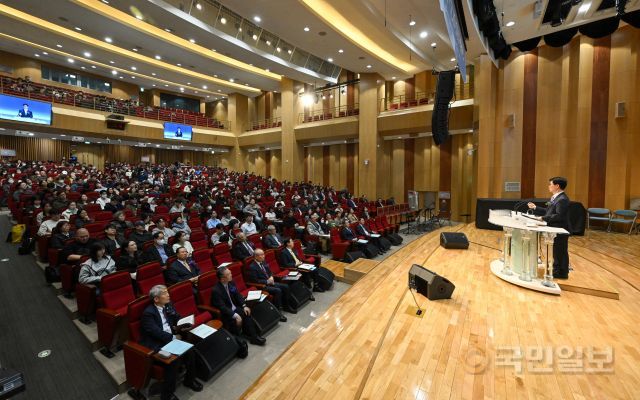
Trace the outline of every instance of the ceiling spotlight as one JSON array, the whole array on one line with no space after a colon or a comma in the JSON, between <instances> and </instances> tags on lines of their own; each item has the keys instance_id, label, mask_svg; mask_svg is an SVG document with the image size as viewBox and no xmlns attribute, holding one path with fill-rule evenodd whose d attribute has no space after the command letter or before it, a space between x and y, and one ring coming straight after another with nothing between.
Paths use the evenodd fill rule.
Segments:
<instances>
[{"instance_id":1,"label":"ceiling spotlight","mask_svg":"<svg viewBox=\"0 0 640 400\"><path fill-rule=\"evenodd\" d=\"M100 0L105 4L109 4L109 1L107 0Z\"/></svg>"},{"instance_id":2,"label":"ceiling spotlight","mask_svg":"<svg viewBox=\"0 0 640 400\"><path fill-rule=\"evenodd\" d=\"M166 87L169 87L169 85L167 84L163 85Z\"/></svg>"},{"instance_id":3,"label":"ceiling spotlight","mask_svg":"<svg viewBox=\"0 0 640 400\"><path fill-rule=\"evenodd\" d=\"M160 60L163 58L159 55L156 55L155 58L156 60Z\"/></svg>"},{"instance_id":4,"label":"ceiling spotlight","mask_svg":"<svg viewBox=\"0 0 640 400\"><path fill-rule=\"evenodd\" d=\"M393 75L392 80L395 80L397 78L394 76Z\"/></svg>"},{"instance_id":5,"label":"ceiling spotlight","mask_svg":"<svg viewBox=\"0 0 640 400\"><path fill-rule=\"evenodd\" d=\"M187 85L191 85L191 82L187 82Z\"/></svg>"},{"instance_id":6,"label":"ceiling spotlight","mask_svg":"<svg viewBox=\"0 0 640 400\"><path fill-rule=\"evenodd\" d=\"M35 57L40 57L40 55L36 53L35 55L34 53Z\"/></svg>"},{"instance_id":7,"label":"ceiling spotlight","mask_svg":"<svg viewBox=\"0 0 640 400\"><path fill-rule=\"evenodd\" d=\"M432 42L431 45L432 48L434 48L438 45L437 44L436 42Z\"/></svg>"},{"instance_id":8,"label":"ceiling spotlight","mask_svg":"<svg viewBox=\"0 0 640 400\"><path fill-rule=\"evenodd\" d=\"M74 29L78 31L82 31L82 29L81 28L76 26Z\"/></svg>"},{"instance_id":9,"label":"ceiling spotlight","mask_svg":"<svg viewBox=\"0 0 640 400\"><path fill-rule=\"evenodd\" d=\"M259 16L255 16L254 15L253 20L258 23L261 22L261 18Z\"/></svg>"},{"instance_id":10,"label":"ceiling spotlight","mask_svg":"<svg viewBox=\"0 0 640 400\"><path fill-rule=\"evenodd\" d=\"M417 23L413 20L411 20L409 24L411 26L413 26Z\"/></svg>"},{"instance_id":11,"label":"ceiling spotlight","mask_svg":"<svg viewBox=\"0 0 640 400\"><path fill-rule=\"evenodd\" d=\"M366 68L370 69L371 67L372 69L372 65L367 65Z\"/></svg>"},{"instance_id":12,"label":"ceiling spotlight","mask_svg":"<svg viewBox=\"0 0 640 400\"><path fill-rule=\"evenodd\" d=\"M208 89L207 85L203 85L202 88L206 90L207 89Z\"/></svg>"},{"instance_id":13,"label":"ceiling spotlight","mask_svg":"<svg viewBox=\"0 0 640 400\"><path fill-rule=\"evenodd\" d=\"M229 81L233 83L234 81L235 83L235 79L233 78L229 78Z\"/></svg>"},{"instance_id":14,"label":"ceiling spotlight","mask_svg":"<svg viewBox=\"0 0 640 400\"><path fill-rule=\"evenodd\" d=\"M267 40L266 42L267 46L271 46L271 41Z\"/></svg>"},{"instance_id":15,"label":"ceiling spotlight","mask_svg":"<svg viewBox=\"0 0 640 400\"><path fill-rule=\"evenodd\" d=\"M195 39L191 38L189 40L190 42L195 44L196 43Z\"/></svg>"},{"instance_id":16,"label":"ceiling spotlight","mask_svg":"<svg viewBox=\"0 0 640 400\"><path fill-rule=\"evenodd\" d=\"M115 64L115 62L111 60L110 61L109 60L110 64Z\"/></svg>"},{"instance_id":17,"label":"ceiling spotlight","mask_svg":"<svg viewBox=\"0 0 640 400\"><path fill-rule=\"evenodd\" d=\"M515 22L514 21L510 21L506 23L506 27L511 27L515 25Z\"/></svg>"},{"instance_id":18,"label":"ceiling spotlight","mask_svg":"<svg viewBox=\"0 0 640 400\"><path fill-rule=\"evenodd\" d=\"M455 62L456 59L455 58L451 58L450 62L451 60L451 62Z\"/></svg>"},{"instance_id":19,"label":"ceiling spotlight","mask_svg":"<svg viewBox=\"0 0 640 400\"><path fill-rule=\"evenodd\" d=\"M309 32L310 30L310 28L305 26L303 29L305 32Z\"/></svg>"},{"instance_id":20,"label":"ceiling spotlight","mask_svg":"<svg viewBox=\"0 0 640 400\"><path fill-rule=\"evenodd\" d=\"M225 17L221 17L220 20L220 21L222 24L226 24L227 21Z\"/></svg>"},{"instance_id":21,"label":"ceiling spotlight","mask_svg":"<svg viewBox=\"0 0 640 400\"><path fill-rule=\"evenodd\" d=\"M106 36L104 40L108 43L112 43L113 40L111 39L113 38L107 37Z\"/></svg>"},{"instance_id":22,"label":"ceiling spotlight","mask_svg":"<svg viewBox=\"0 0 640 400\"><path fill-rule=\"evenodd\" d=\"M69 58L66 60L70 63L74 63L74 59L70 58Z\"/></svg>"},{"instance_id":23,"label":"ceiling spotlight","mask_svg":"<svg viewBox=\"0 0 640 400\"><path fill-rule=\"evenodd\" d=\"M202 10L202 5L198 2L199 3L195 3L197 4L195 5L198 10Z\"/></svg>"},{"instance_id":24,"label":"ceiling spotlight","mask_svg":"<svg viewBox=\"0 0 640 400\"><path fill-rule=\"evenodd\" d=\"M328 58L327 61L329 62L333 62L333 58Z\"/></svg>"},{"instance_id":25,"label":"ceiling spotlight","mask_svg":"<svg viewBox=\"0 0 640 400\"><path fill-rule=\"evenodd\" d=\"M132 65L131 70L136 71L137 69L134 65L133 67Z\"/></svg>"},{"instance_id":26,"label":"ceiling spotlight","mask_svg":"<svg viewBox=\"0 0 640 400\"><path fill-rule=\"evenodd\" d=\"M172 31L172 29L168 28L164 28L165 31L171 33Z\"/></svg>"},{"instance_id":27,"label":"ceiling spotlight","mask_svg":"<svg viewBox=\"0 0 640 400\"><path fill-rule=\"evenodd\" d=\"M265 68L266 73L267 72L270 72L269 68Z\"/></svg>"},{"instance_id":28,"label":"ceiling spotlight","mask_svg":"<svg viewBox=\"0 0 640 400\"><path fill-rule=\"evenodd\" d=\"M91 65L91 66L92 69L96 69L96 66L95 65Z\"/></svg>"},{"instance_id":29,"label":"ceiling spotlight","mask_svg":"<svg viewBox=\"0 0 640 400\"><path fill-rule=\"evenodd\" d=\"M88 58L92 57L91 56L91 53L89 52L84 52L83 55Z\"/></svg>"},{"instance_id":30,"label":"ceiling spotlight","mask_svg":"<svg viewBox=\"0 0 640 400\"><path fill-rule=\"evenodd\" d=\"M580 6L578 10L579 13L586 13L589 9L591 5L591 3L587 3Z\"/></svg>"},{"instance_id":31,"label":"ceiling spotlight","mask_svg":"<svg viewBox=\"0 0 640 400\"><path fill-rule=\"evenodd\" d=\"M154 72L152 72L152 76L156 76L156 73Z\"/></svg>"},{"instance_id":32,"label":"ceiling spotlight","mask_svg":"<svg viewBox=\"0 0 640 400\"><path fill-rule=\"evenodd\" d=\"M292 54L292 51L293 50L289 49L287 50L288 54Z\"/></svg>"},{"instance_id":33,"label":"ceiling spotlight","mask_svg":"<svg viewBox=\"0 0 640 400\"><path fill-rule=\"evenodd\" d=\"M136 18L139 20L143 20L143 16L140 14L135 16L137 17Z\"/></svg>"},{"instance_id":34,"label":"ceiling spotlight","mask_svg":"<svg viewBox=\"0 0 640 400\"><path fill-rule=\"evenodd\" d=\"M114 70L111 71L112 75L117 75L118 73L118 71Z\"/></svg>"},{"instance_id":35,"label":"ceiling spotlight","mask_svg":"<svg viewBox=\"0 0 640 400\"><path fill-rule=\"evenodd\" d=\"M180 63L175 64L180 67L183 65Z\"/></svg>"},{"instance_id":36,"label":"ceiling spotlight","mask_svg":"<svg viewBox=\"0 0 640 400\"><path fill-rule=\"evenodd\" d=\"M64 47L62 45L58 44L56 44L56 47L60 48Z\"/></svg>"},{"instance_id":37,"label":"ceiling spotlight","mask_svg":"<svg viewBox=\"0 0 640 400\"><path fill-rule=\"evenodd\" d=\"M135 79L135 76L131 76L131 79Z\"/></svg>"},{"instance_id":38,"label":"ceiling spotlight","mask_svg":"<svg viewBox=\"0 0 640 400\"><path fill-rule=\"evenodd\" d=\"M44 51L41 53L44 55L48 55L48 52Z\"/></svg>"},{"instance_id":39,"label":"ceiling spotlight","mask_svg":"<svg viewBox=\"0 0 640 400\"><path fill-rule=\"evenodd\" d=\"M276 50L277 52L281 52L281 48L279 47L277 47Z\"/></svg>"},{"instance_id":40,"label":"ceiling spotlight","mask_svg":"<svg viewBox=\"0 0 640 400\"><path fill-rule=\"evenodd\" d=\"M153 87L156 87L156 84L152 84Z\"/></svg>"},{"instance_id":41,"label":"ceiling spotlight","mask_svg":"<svg viewBox=\"0 0 640 400\"><path fill-rule=\"evenodd\" d=\"M138 48L136 47L137 48L133 48L131 49L135 52L138 52Z\"/></svg>"},{"instance_id":42,"label":"ceiling spotlight","mask_svg":"<svg viewBox=\"0 0 640 400\"><path fill-rule=\"evenodd\" d=\"M253 40L257 40L258 36L255 34L252 35Z\"/></svg>"}]
</instances>

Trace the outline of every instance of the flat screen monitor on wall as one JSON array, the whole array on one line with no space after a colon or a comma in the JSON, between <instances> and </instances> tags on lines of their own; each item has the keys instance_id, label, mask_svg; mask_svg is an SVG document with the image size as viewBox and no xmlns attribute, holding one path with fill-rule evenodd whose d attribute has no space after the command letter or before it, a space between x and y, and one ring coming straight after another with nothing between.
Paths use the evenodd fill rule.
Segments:
<instances>
[{"instance_id":1,"label":"flat screen monitor on wall","mask_svg":"<svg viewBox=\"0 0 640 400\"><path fill-rule=\"evenodd\" d=\"M35 124L50 125L52 118L52 107L51 103L43 102L30 99L5 95L0 95L0 119L10 120Z\"/></svg>"},{"instance_id":2,"label":"flat screen monitor on wall","mask_svg":"<svg viewBox=\"0 0 640 400\"><path fill-rule=\"evenodd\" d=\"M167 139L177 140L192 141L192 126L174 123L164 122L164 138Z\"/></svg>"}]
</instances>

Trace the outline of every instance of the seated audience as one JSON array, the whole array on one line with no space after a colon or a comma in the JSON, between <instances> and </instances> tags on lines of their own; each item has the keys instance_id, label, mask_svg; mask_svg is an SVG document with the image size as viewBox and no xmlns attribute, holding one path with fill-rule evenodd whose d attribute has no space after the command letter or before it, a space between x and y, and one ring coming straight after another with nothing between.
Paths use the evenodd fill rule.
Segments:
<instances>
[{"instance_id":1,"label":"seated audience","mask_svg":"<svg viewBox=\"0 0 640 400\"><path fill-rule=\"evenodd\" d=\"M175 233L182 232L180 231L187 233L187 234L191 234L191 229L187 223L183 218L182 216L177 216L176 218L175 216L172 226L172 228Z\"/></svg>"},{"instance_id":2,"label":"seated audience","mask_svg":"<svg viewBox=\"0 0 640 400\"><path fill-rule=\"evenodd\" d=\"M224 230L224 226L221 222L215 228L215 232L212 234L211 238L211 242L213 246L217 245L219 243L226 242L228 243L230 239L229 240L229 236Z\"/></svg>"},{"instance_id":3,"label":"seated audience","mask_svg":"<svg viewBox=\"0 0 640 400\"><path fill-rule=\"evenodd\" d=\"M188 259L188 251L183 247L178 247L176 253L177 259L167 267L164 274L165 276L165 281L170 285L181 282L186 280L197 281L200 270L194 261Z\"/></svg>"},{"instance_id":4,"label":"seated audience","mask_svg":"<svg viewBox=\"0 0 640 400\"><path fill-rule=\"evenodd\" d=\"M97 240L90 238L89 231L84 228L81 228L76 231L75 240L71 243L64 246L62 252L61 262L76 263L83 257L89 256L91 247Z\"/></svg>"},{"instance_id":5,"label":"seated audience","mask_svg":"<svg viewBox=\"0 0 640 400\"><path fill-rule=\"evenodd\" d=\"M153 229L152 234L154 234L159 231L162 232L167 239L175 235L175 231L166 226L166 222L164 218L159 218L156 222L156 227Z\"/></svg>"},{"instance_id":6,"label":"seated audience","mask_svg":"<svg viewBox=\"0 0 640 400\"><path fill-rule=\"evenodd\" d=\"M182 247L186 249L188 258L191 258L194 250L191 243L189 242L190 236L188 233L182 231L178 231L175 236L175 242L172 246L172 250L177 254L178 248Z\"/></svg>"},{"instance_id":7,"label":"seated audience","mask_svg":"<svg viewBox=\"0 0 640 400\"><path fill-rule=\"evenodd\" d=\"M158 261L161 265L165 265L168 258L175 255L171 247L168 245L163 232L161 231L156 231L153 235L153 245L148 248L144 253L144 257L147 262L151 262Z\"/></svg>"},{"instance_id":8,"label":"seated audience","mask_svg":"<svg viewBox=\"0 0 640 400\"><path fill-rule=\"evenodd\" d=\"M269 225L267 229L268 233L262 239L264 244L267 249L273 249L281 247L284 243L283 238L278 234L274 225Z\"/></svg>"},{"instance_id":9,"label":"seated audience","mask_svg":"<svg viewBox=\"0 0 640 400\"><path fill-rule=\"evenodd\" d=\"M74 223L77 229L82 228L88 224L93 223L94 221L89 215L87 211L88 210L82 209L78 213Z\"/></svg>"},{"instance_id":10,"label":"seated audience","mask_svg":"<svg viewBox=\"0 0 640 400\"><path fill-rule=\"evenodd\" d=\"M128 240L121 243L121 253L116 262L116 270L120 271L125 270L131 273L135 273L140 265L144 264L144 260L142 252L138 250L138 246L134 240Z\"/></svg>"},{"instance_id":11,"label":"seated audience","mask_svg":"<svg viewBox=\"0 0 640 400\"><path fill-rule=\"evenodd\" d=\"M252 234L258 233L256 225L253 221L253 216L250 215L245 218L245 222L241 225L241 229L244 234L248 236Z\"/></svg>"},{"instance_id":12,"label":"seated audience","mask_svg":"<svg viewBox=\"0 0 640 400\"><path fill-rule=\"evenodd\" d=\"M129 235L129 239L135 241L139 249L142 249L145 242L153 240L152 234L145 229L145 223L142 221L136 221L134 225L134 231Z\"/></svg>"},{"instance_id":13,"label":"seated audience","mask_svg":"<svg viewBox=\"0 0 640 400\"><path fill-rule=\"evenodd\" d=\"M60 220L52 231L52 236L49 245L50 248L58 249L62 249L67 241L72 238L70 231L70 223L64 220Z\"/></svg>"},{"instance_id":14,"label":"seated audience","mask_svg":"<svg viewBox=\"0 0 640 400\"><path fill-rule=\"evenodd\" d=\"M114 260L106 253L104 245L98 242L93 244L90 249L89 259L82 263L80 269L78 281L83 284L92 285L98 285L103 277L116 271L116 269Z\"/></svg>"},{"instance_id":15,"label":"seated audience","mask_svg":"<svg viewBox=\"0 0 640 400\"><path fill-rule=\"evenodd\" d=\"M255 249L252 243L248 241L245 234L241 232L237 236L237 242L233 245L232 252L232 256L237 260L241 261L248 257L254 256Z\"/></svg>"},{"instance_id":16,"label":"seated audience","mask_svg":"<svg viewBox=\"0 0 640 400\"><path fill-rule=\"evenodd\" d=\"M49 214L50 218L42 222L37 232L38 236L50 236L53 230L61 219L61 215L59 209L52 209Z\"/></svg>"},{"instance_id":17,"label":"seated audience","mask_svg":"<svg viewBox=\"0 0 640 400\"><path fill-rule=\"evenodd\" d=\"M264 251L261 249L256 249L255 252L254 259L249 266L247 273L248 282L264 285L262 290L266 291L273 296L274 304L279 310L285 309L291 312L296 312L290 305L290 290L287 284L276 282L269 267L267 262L265 260ZM285 322L287 317L281 316L281 321Z\"/></svg>"},{"instance_id":18,"label":"seated audience","mask_svg":"<svg viewBox=\"0 0 640 400\"><path fill-rule=\"evenodd\" d=\"M115 224L109 223L104 227L105 238L100 242L105 246L106 254L113 257L117 249L119 249L121 244L124 240L124 236L118 233Z\"/></svg>"}]
</instances>

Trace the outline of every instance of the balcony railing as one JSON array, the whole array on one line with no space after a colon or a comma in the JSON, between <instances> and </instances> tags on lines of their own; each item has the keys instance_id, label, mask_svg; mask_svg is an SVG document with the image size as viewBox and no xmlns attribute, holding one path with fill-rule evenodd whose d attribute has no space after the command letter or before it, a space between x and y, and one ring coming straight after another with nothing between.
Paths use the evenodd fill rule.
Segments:
<instances>
[{"instance_id":1,"label":"balcony railing","mask_svg":"<svg viewBox=\"0 0 640 400\"><path fill-rule=\"evenodd\" d=\"M379 111L391 111L398 110L425 105L434 103L435 96L435 92L425 93L427 92L416 92L415 96L408 97L404 95L395 96L390 98L383 98L379 99ZM473 98L472 87L469 83L461 85L455 85L454 92L454 100L460 100Z\"/></svg>"},{"instance_id":2,"label":"balcony railing","mask_svg":"<svg viewBox=\"0 0 640 400\"><path fill-rule=\"evenodd\" d=\"M359 115L359 104L356 103L352 106L344 105L337 107L325 109L309 111L304 113L299 113L298 123L304 123L328 120L332 119Z\"/></svg>"},{"instance_id":3,"label":"balcony railing","mask_svg":"<svg viewBox=\"0 0 640 400\"><path fill-rule=\"evenodd\" d=\"M251 131L265 129L274 128L278 128L282 126L282 121L280 117L273 117L275 118L265 119L249 122L248 126L246 131Z\"/></svg>"},{"instance_id":4,"label":"balcony railing","mask_svg":"<svg viewBox=\"0 0 640 400\"><path fill-rule=\"evenodd\" d=\"M8 77L0 77L0 93L57 104L61 104L88 109L154 120L172 122L202 127L227 130L231 129L230 122L207 117L201 114L182 110L139 105L130 100L126 101L70 90L40 84L32 82L21 81Z\"/></svg>"}]
</instances>

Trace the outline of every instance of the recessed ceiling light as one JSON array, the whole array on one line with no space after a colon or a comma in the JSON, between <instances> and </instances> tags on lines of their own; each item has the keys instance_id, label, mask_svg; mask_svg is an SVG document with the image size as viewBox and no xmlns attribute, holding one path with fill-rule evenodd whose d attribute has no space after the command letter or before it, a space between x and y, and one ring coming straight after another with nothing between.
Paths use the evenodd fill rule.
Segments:
<instances>
[{"instance_id":1,"label":"recessed ceiling light","mask_svg":"<svg viewBox=\"0 0 640 400\"><path fill-rule=\"evenodd\" d=\"M184 88L182 87L179 88L181 89L179 90L184 91Z\"/></svg>"},{"instance_id":2,"label":"recessed ceiling light","mask_svg":"<svg viewBox=\"0 0 640 400\"><path fill-rule=\"evenodd\" d=\"M451 60L453 63L456 59L455 58L451 58L450 62Z\"/></svg>"},{"instance_id":3,"label":"recessed ceiling light","mask_svg":"<svg viewBox=\"0 0 640 400\"><path fill-rule=\"evenodd\" d=\"M214 77L217 78L219 76L216 74L214 74Z\"/></svg>"},{"instance_id":4,"label":"recessed ceiling light","mask_svg":"<svg viewBox=\"0 0 640 400\"><path fill-rule=\"evenodd\" d=\"M411 20L409 24L411 26L413 26L417 23L413 20Z\"/></svg>"},{"instance_id":5,"label":"recessed ceiling light","mask_svg":"<svg viewBox=\"0 0 640 400\"><path fill-rule=\"evenodd\" d=\"M48 55L48 52L44 51L41 53L44 55Z\"/></svg>"},{"instance_id":6,"label":"recessed ceiling light","mask_svg":"<svg viewBox=\"0 0 640 400\"><path fill-rule=\"evenodd\" d=\"M198 2L197 4L196 2L196 7L198 10L202 10L202 5Z\"/></svg>"},{"instance_id":7,"label":"recessed ceiling light","mask_svg":"<svg viewBox=\"0 0 640 400\"><path fill-rule=\"evenodd\" d=\"M134 48L132 49L134 52L138 52L138 48Z\"/></svg>"},{"instance_id":8,"label":"recessed ceiling light","mask_svg":"<svg viewBox=\"0 0 640 400\"><path fill-rule=\"evenodd\" d=\"M95 65L91 65L91 66L92 69L96 69L96 66Z\"/></svg>"},{"instance_id":9,"label":"recessed ceiling light","mask_svg":"<svg viewBox=\"0 0 640 400\"><path fill-rule=\"evenodd\" d=\"M38 53L34 54L36 58L37 57L40 57L40 54L36 54Z\"/></svg>"},{"instance_id":10,"label":"recessed ceiling light","mask_svg":"<svg viewBox=\"0 0 640 400\"><path fill-rule=\"evenodd\" d=\"M60 137L66 137L66 134L60 134Z\"/></svg>"},{"instance_id":11,"label":"recessed ceiling light","mask_svg":"<svg viewBox=\"0 0 640 400\"><path fill-rule=\"evenodd\" d=\"M81 28L76 26L74 29L78 31L82 31L82 29Z\"/></svg>"},{"instance_id":12,"label":"recessed ceiling light","mask_svg":"<svg viewBox=\"0 0 640 400\"><path fill-rule=\"evenodd\" d=\"M56 44L56 47L60 48L64 47L62 45L58 44Z\"/></svg>"},{"instance_id":13,"label":"recessed ceiling light","mask_svg":"<svg viewBox=\"0 0 640 400\"><path fill-rule=\"evenodd\" d=\"M135 76L131 76L131 79L135 79Z\"/></svg>"},{"instance_id":14,"label":"recessed ceiling light","mask_svg":"<svg viewBox=\"0 0 640 400\"><path fill-rule=\"evenodd\" d=\"M343 49L339 49L338 51L339 53L343 53L345 51Z\"/></svg>"},{"instance_id":15,"label":"recessed ceiling light","mask_svg":"<svg viewBox=\"0 0 640 400\"><path fill-rule=\"evenodd\" d=\"M421 37L419 38L426 38L428 36L428 32L426 31L422 31L419 36Z\"/></svg>"},{"instance_id":16,"label":"recessed ceiling light","mask_svg":"<svg viewBox=\"0 0 640 400\"><path fill-rule=\"evenodd\" d=\"M229 78L229 81L233 83L234 81L235 83L235 79L233 78Z\"/></svg>"},{"instance_id":17,"label":"recessed ceiling light","mask_svg":"<svg viewBox=\"0 0 640 400\"><path fill-rule=\"evenodd\" d=\"M257 40L258 36L255 34L252 35L253 40Z\"/></svg>"},{"instance_id":18,"label":"recessed ceiling light","mask_svg":"<svg viewBox=\"0 0 640 400\"><path fill-rule=\"evenodd\" d=\"M74 59L70 58L69 58L66 60L70 63L74 63Z\"/></svg>"},{"instance_id":19,"label":"recessed ceiling light","mask_svg":"<svg viewBox=\"0 0 640 400\"><path fill-rule=\"evenodd\" d=\"M191 82L187 82L187 85L191 85Z\"/></svg>"},{"instance_id":20,"label":"recessed ceiling light","mask_svg":"<svg viewBox=\"0 0 640 400\"><path fill-rule=\"evenodd\" d=\"M217 52L217 50L212 48L211 51L216 52Z\"/></svg>"},{"instance_id":21,"label":"recessed ceiling light","mask_svg":"<svg viewBox=\"0 0 640 400\"><path fill-rule=\"evenodd\" d=\"M221 92L221 89L216 90L219 92Z\"/></svg>"},{"instance_id":22,"label":"recessed ceiling light","mask_svg":"<svg viewBox=\"0 0 640 400\"><path fill-rule=\"evenodd\" d=\"M143 20L143 16L140 14L135 16L137 17L136 18L139 20Z\"/></svg>"},{"instance_id":23,"label":"recessed ceiling light","mask_svg":"<svg viewBox=\"0 0 640 400\"><path fill-rule=\"evenodd\" d=\"M206 90L208 88L207 85L203 85L202 88Z\"/></svg>"},{"instance_id":24,"label":"recessed ceiling light","mask_svg":"<svg viewBox=\"0 0 640 400\"><path fill-rule=\"evenodd\" d=\"M169 85L167 84L165 84L165 87L169 87Z\"/></svg>"},{"instance_id":25,"label":"recessed ceiling light","mask_svg":"<svg viewBox=\"0 0 640 400\"><path fill-rule=\"evenodd\" d=\"M136 71L137 69L134 65L133 67L132 65L131 70Z\"/></svg>"},{"instance_id":26,"label":"recessed ceiling light","mask_svg":"<svg viewBox=\"0 0 640 400\"><path fill-rule=\"evenodd\" d=\"M160 60L163 58L159 55L156 55L155 58L156 60Z\"/></svg>"},{"instance_id":27,"label":"recessed ceiling light","mask_svg":"<svg viewBox=\"0 0 640 400\"><path fill-rule=\"evenodd\" d=\"M176 65L181 67L183 65L181 63L177 63Z\"/></svg>"},{"instance_id":28,"label":"recessed ceiling light","mask_svg":"<svg viewBox=\"0 0 640 400\"><path fill-rule=\"evenodd\" d=\"M249 84L247 83L245 83L245 86L249 86Z\"/></svg>"},{"instance_id":29,"label":"recessed ceiling light","mask_svg":"<svg viewBox=\"0 0 640 400\"><path fill-rule=\"evenodd\" d=\"M171 33L172 31L172 29L168 28L164 28L165 31Z\"/></svg>"},{"instance_id":30,"label":"recessed ceiling light","mask_svg":"<svg viewBox=\"0 0 640 400\"><path fill-rule=\"evenodd\" d=\"M327 61L329 62L333 62L333 58L328 58Z\"/></svg>"},{"instance_id":31,"label":"recessed ceiling light","mask_svg":"<svg viewBox=\"0 0 640 400\"><path fill-rule=\"evenodd\" d=\"M586 13L589 9L591 5L591 3L586 3L582 5L581 5L578 10L579 13Z\"/></svg>"},{"instance_id":32,"label":"recessed ceiling light","mask_svg":"<svg viewBox=\"0 0 640 400\"><path fill-rule=\"evenodd\" d=\"M91 53L89 52L84 52L83 55L88 58L92 57L91 56Z\"/></svg>"},{"instance_id":33,"label":"recessed ceiling light","mask_svg":"<svg viewBox=\"0 0 640 400\"><path fill-rule=\"evenodd\" d=\"M261 18L259 16L255 16L254 15L253 20L258 23L261 22Z\"/></svg>"},{"instance_id":34,"label":"recessed ceiling light","mask_svg":"<svg viewBox=\"0 0 640 400\"><path fill-rule=\"evenodd\" d=\"M123 79L123 76L119 76L119 79Z\"/></svg>"},{"instance_id":35,"label":"recessed ceiling light","mask_svg":"<svg viewBox=\"0 0 640 400\"><path fill-rule=\"evenodd\" d=\"M156 87L156 84L152 84L153 87Z\"/></svg>"},{"instance_id":36,"label":"recessed ceiling light","mask_svg":"<svg viewBox=\"0 0 640 400\"><path fill-rule=\"evenodd\" d=\"M110 60L110 62L109 60L110 64L115 64L115 62Z\"/></svg>"},{"instance_id":37,"label":"recessed ceiling light","mask_svg":"<svg viewBox=\"0 0 640 400\"><path fill-rule=\"evenodd\" d=\"M302 29L306 32L309 32L310 30L310 28L309 27L305 27Z\"/></svg>"},{"instance_id":38,"label":"recessed ceiling light","mask_svg":"<svg viewBox=\"0 0 640 400\"><path fill-rule=\"evenodd\" d=\"M189 40L190 42L195 44L196 43L195 39L191 38Z\"/></svg>"},{"instance_id":39,"label":"recessed ceiling light","mask_svg":"<svg viewBox=\"0 0 640 400\"><path fill-rule=\"evenodd\" d=\"M109 4L109 1L107 0L100 0L105 4Z\"/></svg>"},{"instance_id":40,"label":"recessed ceiling light","mask_svg":"<svg viewBox=\"0 0 640 400\"><path fill-rule=\"evenodd\" d=\"M393 75L392 80L395 80L397 78L394 76Z\"/></svg>"},{"instance_id":41,"label":"recessed ceiling light","mask_svg":"<svg viewBox=\"0 0 640 400\"><path fill-rule=\"evenodd\" d=\"M118 73L118 71L114 70L113 70L110 72L114 75L117 75Z\"/></svg>"},{"instance_id":42,"label":"recessed ceiling light","mask_svg":"<svg viewBox=\"0 0 640 400\"><path fill-rule=\"evenodd\" d=\"M156 76L156 73L154 72L152 72L152 76Z\"/></svg>"},{"instance_id":43,"label":"recessed ceiling light","mask_svg":"<svg viewBox=\"0 0 640 400\"><path fill-rule=\"evenodd\" d=\"M290 49L286 51L289 53L287 54L292 54L292 50Z\"/></svg>"},{"instance_id":44,"label":"recessed ceiling light","mask_svg":"<svg viewBox=\"0 0 640 400\"><path fill-rule=\"evenodd\" d=\"M223 18L220 18L220 22L223 24L226 24L227 21L225 17L221 17Z\"/></svg>"},{"instance_id":45,"label":"recessed ceiling light","mask_svg":"<svg viewBox=\"0 0 640 400\"><path fill-rule=\"evenodd\" d=\"M85 66L81 66L81 69L85 70L87 68Z\"/></svg>"},{"instance_id":46,"label":"recessed ceiling light","mask_svg":"<svg viewBox=\"0 0 640 400\"><path fill-rule=\"evenodd\" d=\"M281 52L281 48L279 47L277 47L276 50L277 52Z\"/></svg>"},{"instance_id":47,"label":"recessed ceiling light","mask_svg":"<svg viewBox=\"0 0 640 400\"><path fill-rule=\"evenodd\" d=\"M266 72L270 72L269 68L266 68L265 70Z\"/></svg>"},{"instance_id":48,"label":"recessed ceiling light","mask_svg":"<svg viewBox=\"0 0 640 400\"><path fill-rule=\"evenodd\" d=\"M267 46L271 46L271 41L267 40L266 42Z\"/></svg>"},{"instance_id":49,"label":"recessed ceiling light","mask_svg":"<svg viewBox=\"0 0 640 400\"><path fill-rule=\"evenodd\" d=\"M506 23L507 28L508 27L511 27L515 25L515 22L514 21L510 21Z\"/></svg>"},{"instance_id":50,"label":"recessed ceiling light","mask_svg":"<svg viewBox=\"0 0 640 400\"><path fill-rule=\"evenodd\" d=\"M435 48L437 45L437 43L436 42L432 42L431 45L431 47Z\"/></svg>"},{"instance_id":51,"label":"recessed ceiling light","mask_svg":"<svg viewBox=\"0 0 640 400\"><path fill-rule=\"evenodd\" d=\"M372 69L372 65L367 65L366 68L370 69L371 67Z\"/></svg>"}]
</instances>

